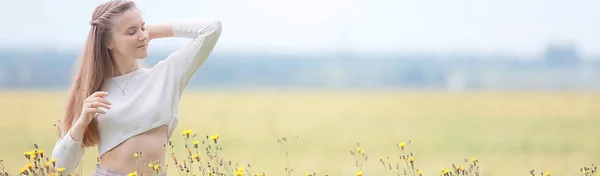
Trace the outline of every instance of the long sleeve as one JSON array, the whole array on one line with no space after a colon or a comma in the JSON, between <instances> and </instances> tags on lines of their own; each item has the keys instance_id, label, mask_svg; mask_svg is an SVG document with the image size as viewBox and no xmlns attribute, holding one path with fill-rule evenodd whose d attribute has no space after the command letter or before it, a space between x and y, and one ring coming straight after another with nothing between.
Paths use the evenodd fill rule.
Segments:
<instances>
[{"instance_id":1,"label":"long sleeve","mask_svg":"<svg viewBox=\"0 0 600 176\"><path fill-rule=\"evenodd\" d=\"M82 147L81 144L82 141L74 141L70 134L71 130L69 130L62 138L57 141L54 147L51 158L56 159L56 168L66 168L64 173L69 174L73 172L77 167L85 152L85 148Z\"/></svg>"},{"instance_id":2,"label":"long sleeve","mask_svg":"<svg viewBox=\"0 0 600 176\"><path fill-rule=\"evenodd\" d=\"M180 37L193 39L191 41L165 59L163 64L168 68L169 79L173 79L175 84L177 84L178 89L176 93L180 95L200 67L201 67L212 52L221 34L222 27L221 22L217 20L199 19L192 20L185 20L174 22L172 28L174 37Z\"/></svg>"}]
</instances>

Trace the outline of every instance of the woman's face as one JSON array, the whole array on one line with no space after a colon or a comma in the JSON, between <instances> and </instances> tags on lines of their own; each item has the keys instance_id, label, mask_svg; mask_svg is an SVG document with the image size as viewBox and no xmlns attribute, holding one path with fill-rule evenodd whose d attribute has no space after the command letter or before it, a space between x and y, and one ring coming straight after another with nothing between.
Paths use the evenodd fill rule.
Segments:
<instances>
[{"instance_id":1,"label":"woman's face","mask_svg":"<svg viewBox=\"0 0 600 176\"><path fill-rule=\"evenodd\" d=\"M149 38L145 26L145 22L144 22L138 9L132 8L119 16L115 16L112 20L113 27L112 28L111 35L112 37L108 45L109 49L112 53L120 56L124 58L133 59L141 59L146 58L147 54L147 46Z\"/></svg>"}]
</instances>

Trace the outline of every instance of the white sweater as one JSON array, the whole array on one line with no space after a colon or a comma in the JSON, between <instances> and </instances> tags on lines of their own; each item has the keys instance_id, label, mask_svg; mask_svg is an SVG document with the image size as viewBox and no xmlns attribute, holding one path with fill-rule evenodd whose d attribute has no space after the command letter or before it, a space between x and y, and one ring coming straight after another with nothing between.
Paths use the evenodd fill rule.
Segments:
<instances>
[{"instance_id":1,"label":"white sweater","mask_svg":"<svg viewBox=\"0 0 600 176\"><path fill-rule=\"evenodd\" d=\"M210 20L188 20L173 23L173 31L174 37L183 37L192 39L189 43L149 69L141 68L129 73L110 78L105 84L104 90L110 93L105 98L112 103L110 110L103 109L106 113L95 118L99 130L98 157L102 155L127 139L156 127L167 125L169 130L168 135L170 139L178 122L178 106L181 94L197 70L201 67L212 51L220 36L222 27L220 21ZM84 154L84 150L81 146L81 141L75 141L71 138L70 130L57 141L52 153L52 158L56 159L56 167L64 167L67 174L72 173L77 166ZM125 95L121 95L124 88Z\"/></svg>"}]
</instances>

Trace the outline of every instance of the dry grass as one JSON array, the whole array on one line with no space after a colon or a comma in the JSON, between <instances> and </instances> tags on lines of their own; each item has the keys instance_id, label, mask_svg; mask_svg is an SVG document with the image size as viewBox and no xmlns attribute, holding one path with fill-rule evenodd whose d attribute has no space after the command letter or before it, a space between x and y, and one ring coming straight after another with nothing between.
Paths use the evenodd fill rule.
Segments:
<instances>
[{"instance_id":1,"label":"dry grass","mask_svg":"<svg viewBox=\"0 0 600 176\"><path fill-rule=\"evenodd\" d=\"M463 163L465 158L477 157L481 165L481 175L526 175L534 167L536 172L549 171L556 175L581 175L580 168L598 162L600 157L600 142L596 139L600 131L600 93L528 93L521 92L499 93L480 92L474 93L396 92L197 92L188 91L183 97L180 111L181 119L177 133L190 128L202 136L220 134L220 145L225 148L220 155L244 165L251 164L253 172L261 171L269 175L285 175L286 158L277 140L281 135L301 137L287 144L293 170L292 175L303 175L307 172L315 172L319 175L354 175L357 170L353 156L347 150L355 148L357 141L370 159L364 164L363 175L386 175L378 157L398 157L399 151L396 146L398 142L412 140L409 149L414 155L416 165L426 175L439 175L443 168L451 168L453 163ZM53 124L59 119L63 109L64 92L2 92L0 96L0 111L3 120L0 124L0 158L9 172L17 173L27 162L22 153L31 150L34 142L40 145L49 154L57 138ZM91 175L96 161L96 148L89 148L83 162L83 175ZM183 141L180 135L174 135L173 144L182 147ZM170 173L177 174L170 166Z\"/></svg>"}]
</instances>

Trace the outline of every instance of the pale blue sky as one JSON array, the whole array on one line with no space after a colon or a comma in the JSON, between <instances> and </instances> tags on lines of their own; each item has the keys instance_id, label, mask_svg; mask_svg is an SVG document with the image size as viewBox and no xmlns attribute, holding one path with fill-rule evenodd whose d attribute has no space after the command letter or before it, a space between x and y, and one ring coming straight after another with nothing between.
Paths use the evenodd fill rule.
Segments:
<instances>
[{"instance_id":1,"label":"pale blue sky","mask_svg":"<svg viewBox=\"0 0 600 176\"><path fill-rule=\"evenodd\" d=\"M549 42L558 41L572 42L580 48L584 55L600 55L600 1L596 0L412 0L155 0L136 0L147 23L163 22L173 19L195 17L211 17L223 20L224 30L217 51L309 52L318 51L332 51L343 49L359 52L376 52L405 51L449 53L454 52L473 52L488 53L509 52L521 55L539 55ZM89 29L89 22L94 7L106 0L2 0L0 8L0 46L50 46L60 48L80 48ZM185 40L173 39L154 40L152 48L173 48L182 45Z\"/></svg>"}]
</instances>

